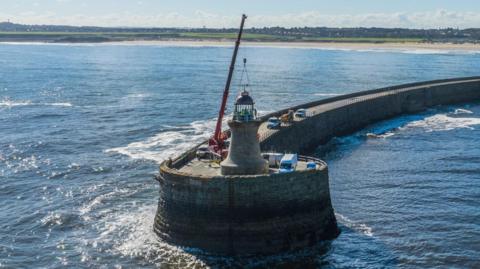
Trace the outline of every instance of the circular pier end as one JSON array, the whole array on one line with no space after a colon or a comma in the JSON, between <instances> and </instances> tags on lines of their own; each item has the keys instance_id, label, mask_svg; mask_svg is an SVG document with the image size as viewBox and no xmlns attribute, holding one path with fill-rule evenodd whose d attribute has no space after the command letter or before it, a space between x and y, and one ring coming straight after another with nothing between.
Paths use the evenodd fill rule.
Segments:
<instances>
[{"instance_id":1,"label":"circular pier end","mask_svg":"<svg viewBox=\"0 0 480 269\"><path fill-rule=\"evenodd\" d=\"M231 255L273 254L314 245L320 241L334 239L339 233L330 197L327 165L322 161L319 169L285 174L246 176L195 177L169 167L169 162L162 163L160 170L160 175L156 177L160 184L160 197L154 227L155 232L165 241L176 245L201 249L214 254Z\"/></svg>"}]
</instances>

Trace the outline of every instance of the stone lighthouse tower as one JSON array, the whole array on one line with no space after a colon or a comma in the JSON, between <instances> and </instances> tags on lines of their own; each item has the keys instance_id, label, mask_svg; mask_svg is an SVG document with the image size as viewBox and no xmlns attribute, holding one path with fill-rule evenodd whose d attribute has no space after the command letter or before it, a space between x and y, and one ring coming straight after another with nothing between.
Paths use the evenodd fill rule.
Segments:
<instances>
[{"instance_id":1,"label":"stone lighthouse tower","mask_svg":"<svg viewBox=\"0 0 480 269\"><path fill-rule=\"evenodd\" d=\"M264 174L268 173L268 162L262 158L259 143L257 136L258 129L261 123L257 118L256 111L253 100L247 91L245 89L237 98L235 103L233 119L227 123L231 130L231 141L227 158L221 162L221 173L224 175L245 175Z\"/></svg>"}]
</instances>

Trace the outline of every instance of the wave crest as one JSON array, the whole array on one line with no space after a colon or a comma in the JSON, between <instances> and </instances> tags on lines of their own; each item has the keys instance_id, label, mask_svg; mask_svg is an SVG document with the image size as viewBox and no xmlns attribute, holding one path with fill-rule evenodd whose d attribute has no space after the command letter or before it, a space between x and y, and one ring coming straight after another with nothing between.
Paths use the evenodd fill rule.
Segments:
<instances>
[{"instance_id":1,"label":"wave crest","mask_svg":"<svg viewBox=\"0 0 480 269\"><path fill-rule=\"evenodd\" d=\"M372 228L368 226L365 224L354 221L345 216L342 215L338 213L335 213L336 216L338 221L347 227L358 232L360 232L367 236L372 237L373 235Z\"/></svg>"},{"instance_id":2,"label":"wave crest","mask_svg":"<svg viewBox=\"0 0 480 269\"><path fill-rule=\"evenodd\" d=\"M420 128L425 129L426 132L443 131L447 131L462 128L470 129L472 130L475 128L472 126L480 125L480 118L468 117L451 117L447 114L437 114L426 118L422 120L414 121L410 123L405 126L407 128Z\"/></svg>"},{"instance_id":3,"label":"wave crest","mask_svg":"<svg viewBox=\"0 0 480 269\"><path fill-rule=\"evenodd\" d=\"M187 126L181 127L177 127L178 130L162 132L143 141L135 142L131 143L124 147L119 147L105 150L106 153L116 153L128 156L133 159L142 159L154 161L160 163L166 159L177 155L188 149L194 145L202 142L210 137L213 132L215 124L215 119L204 121L196 121Z\"/></svg>"},{"instance_id":4,"label":"wave crest","mask_svg":"<svg viewBox=\"0 0 480 269\"><path fill-rule=\"evenodd\" d=\"M21 101L15 101L8 98L4 98L4 99L0 101L0 107L13 108L13 107L24 106L47 106L72 107L73 105L69 102L60 102L46 103L32 102L31 100Z\"/></svg>"}]
</instances>

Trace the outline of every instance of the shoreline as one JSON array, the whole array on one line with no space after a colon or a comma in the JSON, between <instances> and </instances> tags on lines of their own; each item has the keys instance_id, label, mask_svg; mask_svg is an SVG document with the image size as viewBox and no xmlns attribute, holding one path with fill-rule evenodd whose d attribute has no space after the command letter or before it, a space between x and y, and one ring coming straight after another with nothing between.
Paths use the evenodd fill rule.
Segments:
<instances>
[{"instance_id":1,"label":"shoreline","mask_svg":"<svg viewBox=\"0 0 480 269\"><path fill-rule=\"evenodd\" d=\"M447 51L463 51L467 52L476 51L480 51L480 44L468 43L434 43L412 42L397 43L397 42L376 43L358 42L281 42L243 41L241 46L248 47L262 47L285 48L323 49L332 50L397 50L421 50L428 51L432 50ZM205 46L218 47L228 47L233 46L233 41L227 40L148 40L126 41L96 42L45 42L44 41L0 41L0 44L11 44L26 45L31 44L54 45L119 45L142 46L167 46L190 47L201 47Z\"/></svg>"},{"instance_id":2,"label":"shoreline","mask_svg":"<svg viewBox=\"0 0 480 269\"><path fill-rule=\"evenodd\" d=\"M321 49L370 50L407 50L411 49L428 50L443 50L474 51L480 51L480 44L468 43L457 44L451 43L419 43L415 42L395 43L377 43L355 42L278 42L246 41L242 41L242 47L264 47L287 48L302 48ZM191 40L167 40L163 41L135 41L109 42L109 44L128 45L153 45L176 46L233 46L233 41Z\"/></svg>"}]
</instances>

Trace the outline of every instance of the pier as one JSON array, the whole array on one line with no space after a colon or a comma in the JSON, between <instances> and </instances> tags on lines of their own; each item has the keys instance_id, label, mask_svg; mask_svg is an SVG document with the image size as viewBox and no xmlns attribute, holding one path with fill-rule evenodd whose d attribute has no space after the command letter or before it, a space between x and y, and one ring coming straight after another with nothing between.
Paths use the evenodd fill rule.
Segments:
<instances>
[{"instance_id":1,"label":"pier","mask_svg":"<svg viewBox=\"0 0 480 269\"><path fill-rule=\"evenodd\" d=\"M292 250L314 245L319 241L333 239L339 234L330 198L328 168L327 164L320 160L312 159L317 165L318 169L299 171L293 174L223 175L218 172L219 167L191 167L205 165L195 160L197 148L209 142L205 141L174 159L165 161L160 166L160 173L156 178L160 185L160 197L154 225L155 232L165 241L183 246L197 247L210 252L229 255L270 254ZM407 84L344 95L312 102L285 109L260 117L259 138L262 151L295 152L306 154L336 136L346 135L359 130L370 124L404 114L419 112L434 106L480 101L480 77L469 77ZM292 109L296 110L301 108L307 109L307 117L273 130L265 128L268 117L279 116Z\"/></svg>"},{"instance_id":2,"label":"pier","mask_svg":"<svg viewBox=\"0 0 480 269\"><path fill-rule=\"evenodd\" d=\"M359 130L370 124L404 114L420 112L429 108L440 105L446 105L478 101L480 100L480 77L468 77L413 83L359 92L358 92L312 102L285 109L263 116L262 120L266 121L270 117L277 117L285 113L289 110L296 110L302 108L307 109L307 118L296 120L292 124L276 129L267 129L265 121L259 128L259 135L261 142L261 147L263 151L273 150L281 152L292 152L309 153L321 144L328 142L332 137L346 135Z\"/></svg>"}]
</instances>

